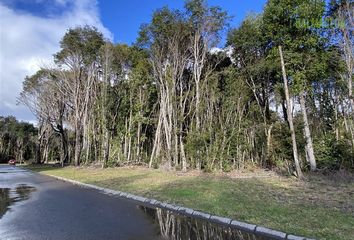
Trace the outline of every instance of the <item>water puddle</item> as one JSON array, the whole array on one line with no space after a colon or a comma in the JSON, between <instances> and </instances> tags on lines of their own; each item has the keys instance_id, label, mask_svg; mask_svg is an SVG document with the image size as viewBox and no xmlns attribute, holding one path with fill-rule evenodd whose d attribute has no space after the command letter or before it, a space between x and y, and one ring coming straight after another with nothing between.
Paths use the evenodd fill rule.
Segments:
<instances>
[{"instance_id":1,"label":"water puddle","mask_svg":"<svg viewBox=\"0 0 354 240\"><path fill-rule=\"evenodd\" d=\"M143 206L139 206L140 209L145 212L148 216L152 218L155 223L160 227L160 234L164 239L173 240L182 240L186 239L193 240L206 240L210 239L221 240L258 240L263 238L256 236L252 234L228 227L223 226L218 224L205 221L197 218L185 216L165 209L155 208L151 208Z\"/></svg>"},{"instance_id":2,"label":"water puddle","mask_svg":"<svg viewBox=\"0 0 354 240\"><path fill-rule=\"evenodd\" d=\"M29 186L25 184L20 184L13 188L0 188L0 218L9 210L12 205L18 202L23 201L24 201L30 198L31 193L37 189L35 187Z\"/></svg>"}]
</instances>

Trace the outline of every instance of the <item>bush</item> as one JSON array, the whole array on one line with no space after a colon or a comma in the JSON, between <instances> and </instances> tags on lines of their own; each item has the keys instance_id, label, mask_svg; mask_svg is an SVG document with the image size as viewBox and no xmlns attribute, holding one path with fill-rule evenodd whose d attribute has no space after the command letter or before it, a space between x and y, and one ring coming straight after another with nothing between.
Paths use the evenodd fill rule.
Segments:
<instances>
[{"instance_id":1,"label":"bush","mask_svg":"<svg viewBox=\"0 0 354 240\"><path fill-rule=\"evenodd\" d=\"M315 139L314 144L315 152L317 160L317 164L319 169L339 170L341 168L349 168L353 169L353 153L352 147L350 141L346 139L342 139L337 142L334 135L324 135L319 138Z\"/></svg>"}]
</instances>

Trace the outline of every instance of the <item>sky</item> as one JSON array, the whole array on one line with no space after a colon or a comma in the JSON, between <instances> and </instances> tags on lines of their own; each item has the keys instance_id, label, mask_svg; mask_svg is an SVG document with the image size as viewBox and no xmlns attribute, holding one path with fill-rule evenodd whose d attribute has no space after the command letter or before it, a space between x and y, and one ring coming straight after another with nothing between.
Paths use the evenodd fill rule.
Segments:
<instances>
[{"instance_id":1,"label":"sky","mask_svg":"<svg viewBox=\"0 0 354 240\"><path fill-rule=\"evenodd\" d=\"M173 9L182 9L185 0L59 0L0 0L0 116L11 115L22 121L36 123L36 119L26 106L19 104L17 100L22 88L22 83L25 77L33 74L42 67L51 66L53 54L59 51L59 42L67 30L76 26L89 25L95 26L108 39L116 43L123 43L132 44L137 37L141 24L149 22L154 10L167 6ZM239 25L242 20L247 14L262 11L266 0L208 0L209 5L213 6L218 5L228 12L232 19L229 24L231 28ZM225 40L225 36L221 44L221 48Z\"/></svg>"}]
</instances>

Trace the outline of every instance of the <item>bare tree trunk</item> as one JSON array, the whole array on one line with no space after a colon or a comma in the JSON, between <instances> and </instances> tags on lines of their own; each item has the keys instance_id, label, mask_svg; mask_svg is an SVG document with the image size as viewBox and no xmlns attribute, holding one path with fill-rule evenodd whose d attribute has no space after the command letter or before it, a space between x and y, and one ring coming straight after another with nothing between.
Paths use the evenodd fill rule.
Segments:
<instances>
[{"instance_id":1,"label":"bare tree trunk","mask_svg":"<svg viewBox=\"0 0 354 240\"><path fill-rule=\"evenodd\" d=\"M46 140L45 149L45 153L44 162L47 163L48 163L49 157L49 139Z\"/></svg>"},{"instance_id":2,"label":"bare tree trunk","mask_svg":"<svg viewBox=\"0 0 354 240\"><path fill-rule=\"evenodd\" d=\"M268 129L266 129L267 146L266 151L267 151L266 156L268 162L271 162L271 138L272 140L271 134L273 126L274 125L270 125Z\"/></svg>"},{"instance_id":3,"label":"bare tree trunk","mask_svg":"<svg viewBox=\"0 0 354 240\"><path fill-rule=\"evenodd\" d=\"M105 126L104 128L104 132L103 147L103 157L104 165L105 167L109 159L109 154L110 148L109 150L110 142L109 144L110 139L110 135L108 130L107 130Z\"/></svg>"},{"instance_id":4,"label":"bare tree trunk","mask_svg":"<svg viewBox=\"0 0 354 240\"><path fill-rule=\"evenodd\" d=\"M79 166L80 164L81 146L81 126L79 126L80 124L76 121L80 121L79 120L78 118L75 122L75 145L74 162L75 166Z\"/></svg>"},{"instance_id":5,"label":"bare tree trunk","mask_svg":"<svg viewBox=\"0 0 354 240\"><path fill-rule=\"evenodd\" d=\"M62 157L61 162L63 168L64 164L68 162L68 145L67 147L68 143L67 140L66 135L64 132L62 135L61 133L62 148L63 154L62 152Z\"/></svg>"},{"instance_id":6,"label":"bare tree trunk","mask_svg":"<svg viewBox=\"0 0 354 240\"><path fill-rule=\"evenodd\" d=\"M39 139L36 145L36 151L35 162L36 164L40 164L41 162L41 140Z\"/></svg>"},{"instance_id":7,"label":"bare tree trunk","mask_svg":"<svg viewBox=\"0 0 354 240\"><path fill-rule=\"evenodd\" d=\"M86 151L85 156L85 164L88 164L90 159L91 147L91 137L89 133L90 133L91 123L91 119L88 119L87 123L84 125L83 136L83 150Z\"/></svg>"},{"instance_id":8,"label":"bare tree trunk","mask_svg":"<svg viewBox=\"0 0 354 240\"><path fill-rule=\"evenodd\" d=\"M345 27L341 28L342 36L342 47L347 70L347 80L348 96L350 103L352 113L354 110L353 86L353 80L352 80L354 65L354 48L353 43L354 45L352 33L354 26L354 9L352 5L351 1L347 0L342 3L339 9L339 19L345 23Z\"/></svg>"},{"instance_id":9,"label":"bare tree trunk","mask_svg":"<svg viewBox=\"0 0 354 240\"><path fill-rule=\"evenodd\" d=\"M287 113L288 121L290 129L292 142L293 150L293 154L297 175L300 178L304 177L303 176L299 161L297 145L296 140L296 136L293 122L292 107L288 86L288 82L286 72L284 60L283 56L282 47L280 46L278 47L281 61L282 72L284 85L284 89L287 105Z\"/></svg>"},{"instance_id":10,"label":"bare tree trunk","mask_svg":"<svg viewBox=\"0 0 354 240\"><path fill-rule=\"evenodd\" d=\"M131 159L131 151L132 139L131 135L132 121L132 110L131 108L129 116L129 120L128 137L128 147L127 158L127 162L130 163ZM130 101L131 105L132 108L132 101Z\"/></svg>"},{"instance_id":11,"label":"bare tree trunk","mask_svg":"<svg viewBox=\"0 0 354 240\"><path fill-rule=\"evenodd\" d=\"M139 111L139 117L137 130L137 134L136 151L136 157L135 161L139 163L140 163L141 159L140 155L141 141L142 122L142 120L141 120L143 116L142 111L143 101L142 94L142 90L140 86L139 88L139 106L140 104Z\"/></svg>"},{"instance_id":12,"label":"bare tree trunk","mask_svg":"<svg viewBox=\"0 0 354 240\"><path fill-rule=\"evenodd\" d=\"M307 154L310 165L311 172L316 170L316 161L313 148L313 144L312 140L311 133L309 126L306 108L305 98L305 94L303 90L300 94L300 104L303 117L304 125L304 132L306 140L306 146Z\"/></svg>"},{"instance_id":13,"label":"bare tree trunk","mask_svg":"<svg viewBox=\"0 0 354 240\"><path fill-rule=\"evenodd\" d=\"M195 95L196 99L195 107L196 121L196 131L198 132L200 129L200 124L201 126L200 121L200 91L199 76L195 78L199 80L195 80L196 91Z\"/></svg>"},{"instance_id":14,"label":"bare tree trunk","mask_svg":"<svg viewBox=\"0 0 354 240\"><path fill-rule=\"evenodd\" d=\"M125 128L124 141L123 154L125 159L127 159L128 145L128 119L126 116L125 121Z\"/></svg>"},{"instance_id":15,"label":"bare tree trunk","mask_svg":"<svg viewBox=\"0 0 354 240\"><path fill-rule=\"evenodd\" d=\"M187 171L187 164L185 152L183 140L181 133L179 137L180 139L179 138L180 144L180 152L182 164L181 163L182 167L182 171L185 172Z\"/></svg>"},{"instance_id":16,"label":"bare tree trunk","mask_svg":"<svg viewBox=\"0 0 354 240\"><path fill-rule=\"evenodd\" d=\"M348 99L349 97L351 107L351 111L354 112L354 104L353 89L353 82L351 73L349 73L348 76L348 84L347 82L348 88Z\"/></svg>"},{"instance_id":17,"label":"bare tree trunk","mask_svg":"<svg viewBox=\"0 0 354 240\"><path fill-rule=\"evenodd\" d=\"M111 79L110 80L112 64L113 56L112 57L113 49L113 45L109 43L106 43L104 47L103 56L102 55L103 63L103 79L101 93L101 103L102 125L102 135L103 133L102 150L103 163L102 167L105 167L109 159L110 149L110 132L108 128L108 111L107 107L108 95L108 89L110 85Z\"/></svg>"},{"instance_id":18,"label":"bare tree trunk","mask_svg":"<svg viewBox=\"0 0 354 240\"><path fill-rule=\"evenodd\" d=\"M136 151L136 157L135 161L139 163L141 159L140 158L140 154L141 138L141 123L139 119L137 131L137 136ZM141 116L140 113L139 115Z\"/></svg>"},{"instance_id":19,"label":"bare tree trunk","mask_svg":"<svg viewBox=\"0 0 354 240\"><path fill-rule=\"evenodd\" d=\"M35 162L36 164L40 164L42 161L41 162L42 156L41 158L42 154L42 144L43 138L43 134L42 130L43 128L42 124L39 128L37 140L36 149L36 157Z\"/></svg>"},{"instance_id":20,"label":"bare tree trunk","mask_svg":"<svg viewBox=\"0 0 354 240\"><path fill-rule=\"evenodd\" d=\"M154 142L152 151L149 163L149 169L150 167L151 169L154 158L158 157L159 156L161 145L160 147L161 141L161 129L162 123L161 125L162 119L161 121L162 116L160 111L159 118L156 130Z\"/></svg>"},{"instance_id":21,"label":"bare tree trunk","mask_svg":"<svg viewBox=\"0 0 354 240\"><path fill-rule=\"evenodd\" d=\"M195 130L198 134L199 132L201 127L200 112L200 89L201 73L205 63L205 57L207 49L205 49L201 50L200 41L201 37L199 33L196 33L193 40L194 40L192 45L193 53L193 62L194 60L193 69L193 73L195 85L195 120L196 118ZM199 171L201 168L201 163L199 154L197 154L196 165L196 167ZM199 150L197 150L197 153L199 153Z\"/></svg>"},{"instance_id":22,"label":"bare tree trunk","mask_svg":"<svg viewBox=\"0 0 354 240\"><path fill-rule=\"evenodd\" d=\"M339 120L338 115L339 109L338 111L339 105L337 99L337 94L335 91L334 100L335 98L334 103L335 108L334 106L335 120L335 129L336 141L339 141L339 134L340 136L339 127Z\"/></svg>"},{"instance_id":23,"label":"bare tree trunk","mask_svg":"<svg viewBox=\"0 0 354 240\"><path fill-rule=\"evenodd\" d=\"M196 127L196 131L199 131L200 127L200 89L201 71L203 67L204 63L204 53L201 54L200 39L201 37L199 33L196 33L194 37L192 45L193 53L193 62L194 60L193 69L193 73L195 84L195 107Z\"/></svg>"},{"instance_id":24,"label":"bare tree trunk","mask_svg":"<svg viewBox=\"0 0 354 240\"><path fill-rule=\"evenodd\" d=\"M59 134L61 138L61 146L62 150L61 155L61 163L62 167L65 165L63 164L68 162L68 144L67 137L65 131L62 126L58 124L57 127Z\"/></svg>"},{"instance_id":25,"label":"bare tree trunk","mask_svg":"<svg viewBox=\"0 0 354 240\"><path fill-rule=\"evenodd\" d=\"M349 117L349 124L347 127L351 136L352 140L352 152L354 149L354 135L353 131L354 111L354 106L353 85L353 81L352 77L354 72L354 44L352 32L354 27L354 9L351 0L346 0L341 2L338 11L338 15L339 21L344 23L344 27L340 28L341 34L341 44L343 55L346 65L347 72L346 77L348 91L348 95L349 105L347 110Z\"/></svg>"}]
</instances>

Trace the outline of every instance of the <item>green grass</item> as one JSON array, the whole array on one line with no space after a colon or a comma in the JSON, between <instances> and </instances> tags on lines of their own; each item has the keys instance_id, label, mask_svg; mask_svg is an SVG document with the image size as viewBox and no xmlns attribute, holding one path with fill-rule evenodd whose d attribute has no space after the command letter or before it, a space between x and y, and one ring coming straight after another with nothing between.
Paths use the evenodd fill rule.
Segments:
<instances>
[{"instance_id":1,"label":"green grass","mask_svg":"<svg viewBox=\"0 0 354 240\"><path fill-rule=\"evenodd\" d=\"M294 234L321 239L353 239L354 233L354 182L328 178L320 175L310 177L305 181L298 181L292 178L281 177L271 173L268 177L257 177L257 172L253 174L254 177L243 178L237 177L232 178L216 174L201 174L194 172L186 174L141 168L111 168L105 169L64 167L66 168L27 166L33 170L46 174L64 177L116 190L124 191L181 205L222 216L226 216L235 219L261 225Z\"/></svg>"}]
</instances>

